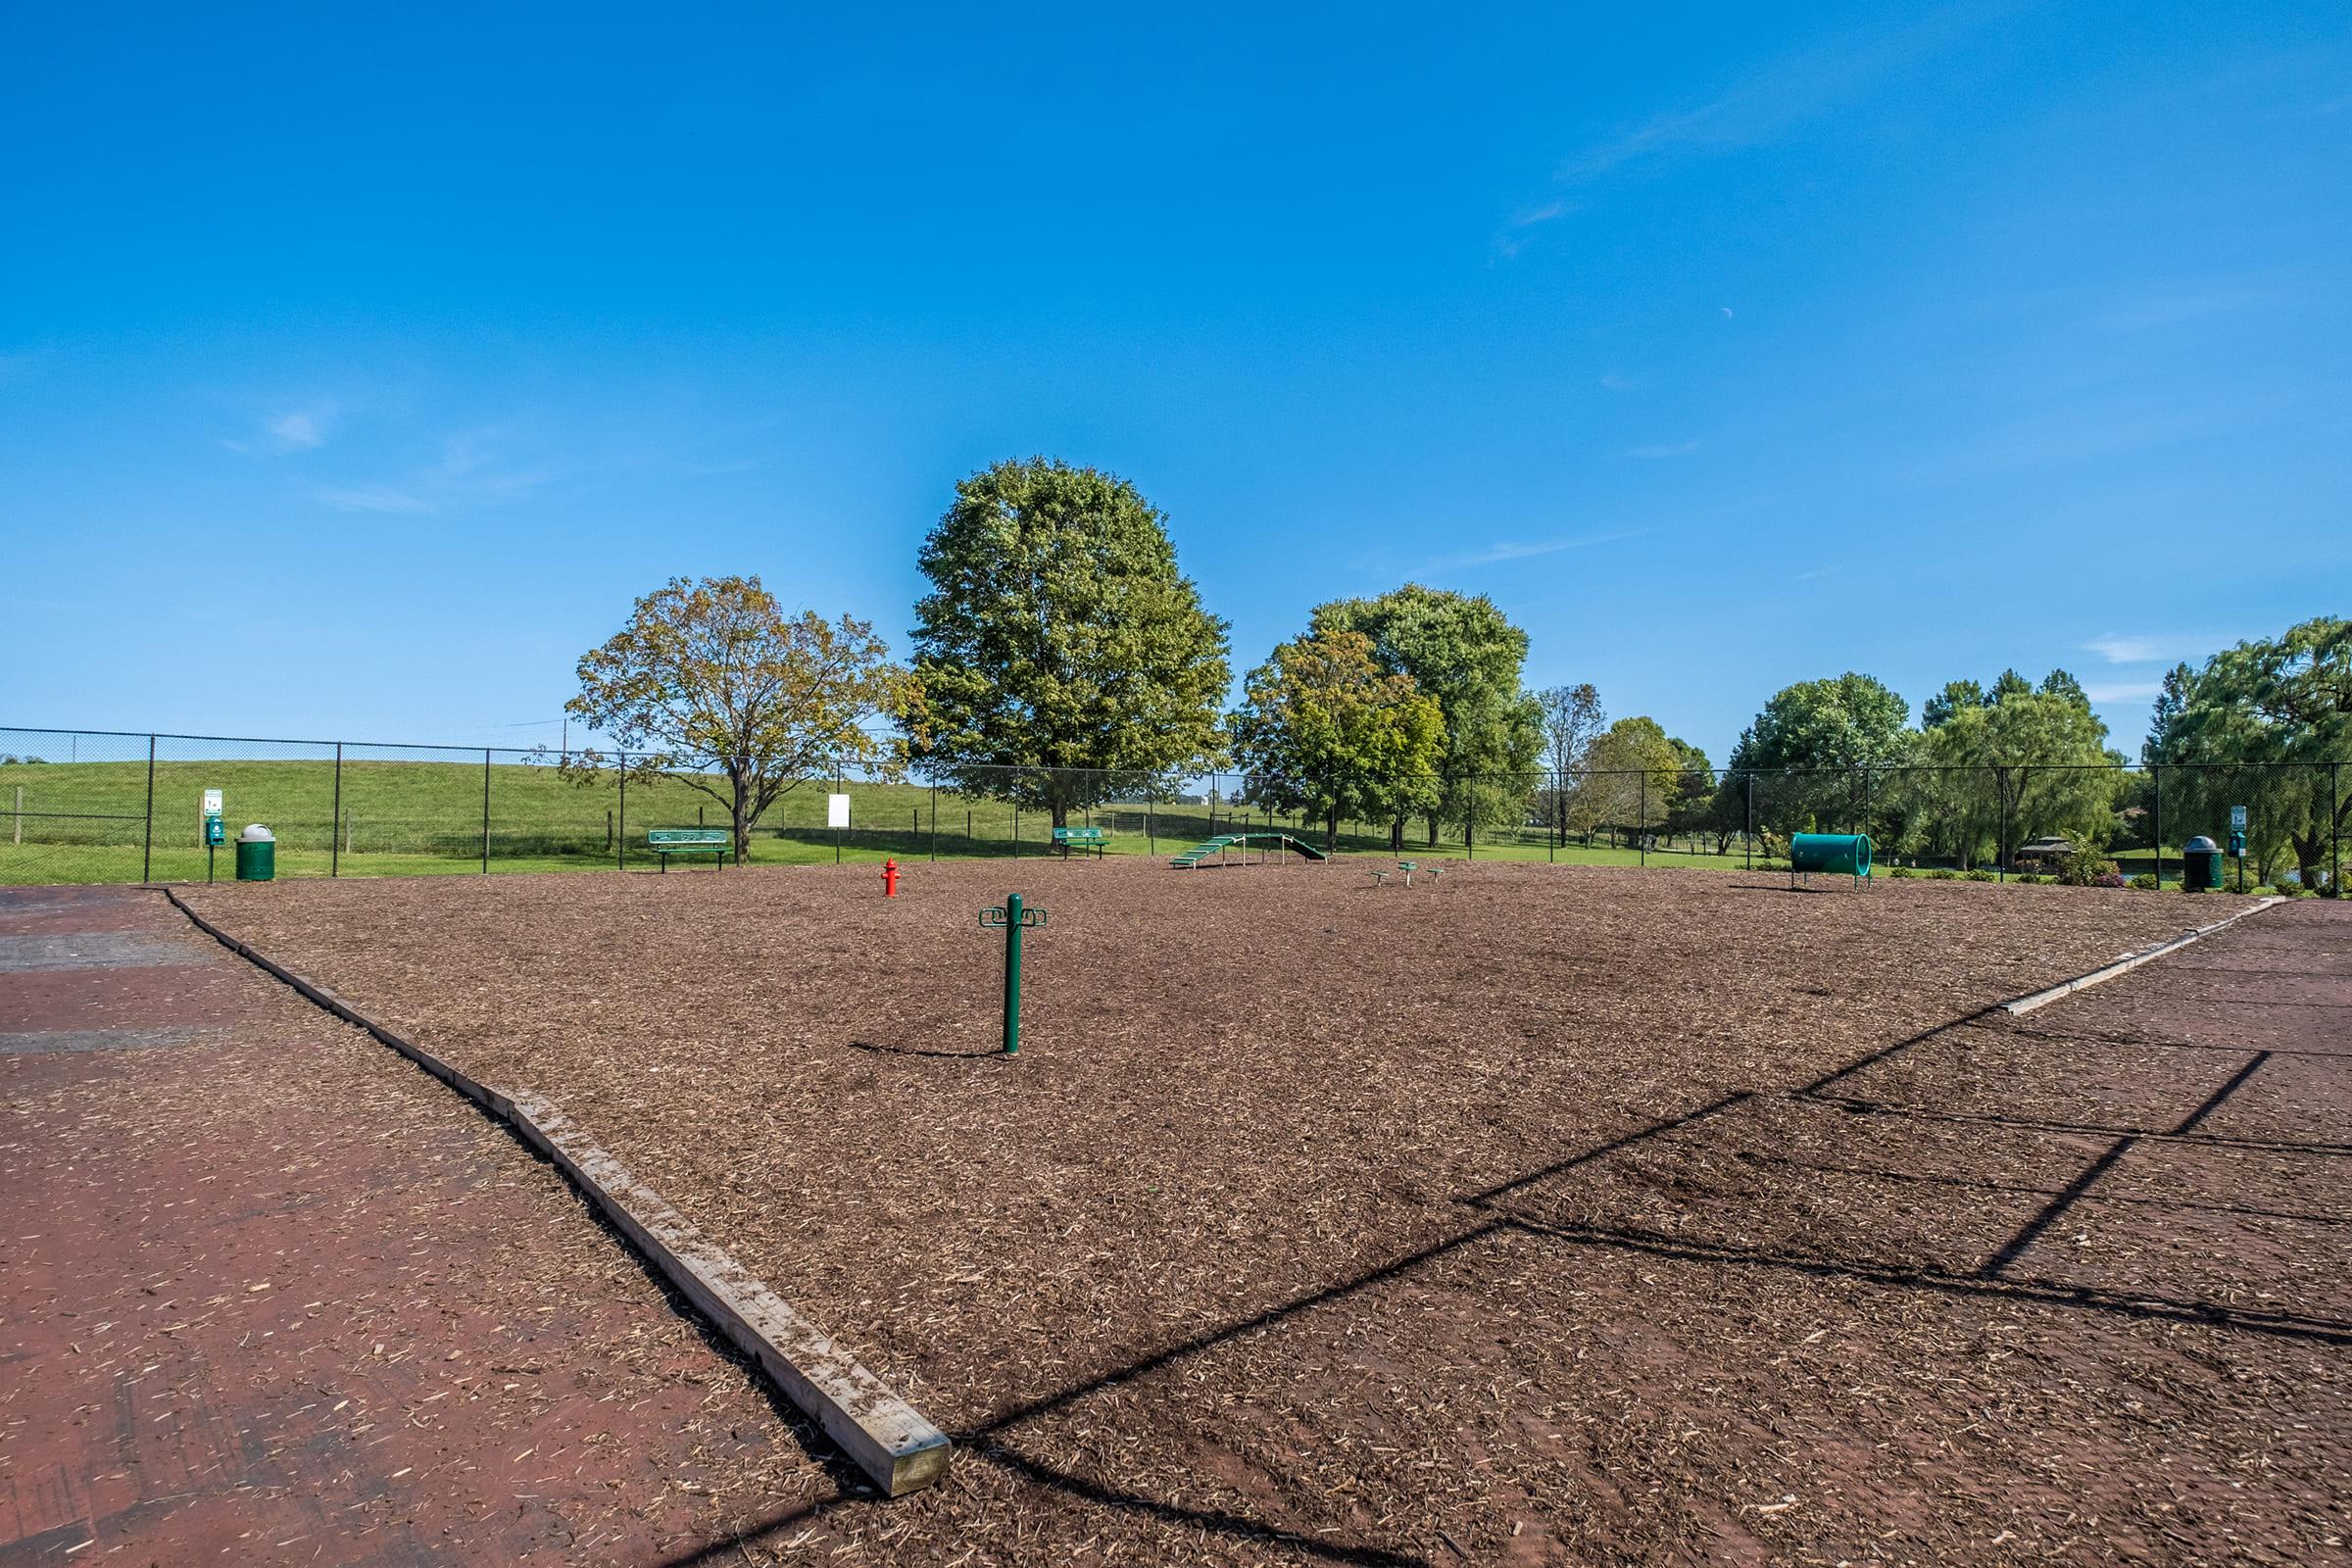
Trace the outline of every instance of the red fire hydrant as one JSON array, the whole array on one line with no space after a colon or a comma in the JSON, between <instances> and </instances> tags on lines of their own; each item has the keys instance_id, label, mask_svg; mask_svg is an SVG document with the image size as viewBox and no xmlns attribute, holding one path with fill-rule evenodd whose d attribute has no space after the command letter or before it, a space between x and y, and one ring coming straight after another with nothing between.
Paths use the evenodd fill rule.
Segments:
<instances>
[{"instance_id":1,"label":"red fire hydrant","mask_svg":"<svg viewBox=\"0 0 2352 1568\"><path fill-rule=\"evenodd\" d=\"M899 873L896 859L886 859L883 869L883 878L885 897L895 897Z\"/></svg>"}]
</instances>

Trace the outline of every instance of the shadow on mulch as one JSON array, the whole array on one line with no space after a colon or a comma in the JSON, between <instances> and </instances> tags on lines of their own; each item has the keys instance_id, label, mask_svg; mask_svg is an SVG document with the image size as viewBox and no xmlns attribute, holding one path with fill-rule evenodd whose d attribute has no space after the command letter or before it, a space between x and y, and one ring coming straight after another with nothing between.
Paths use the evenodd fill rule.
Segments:
<instances>
[{"instance_id":1,"label":"shadow on mulch","mask_svg":"<svg viewBox=\"0 0 2352 1568\"><path fill-rule=\"evenodd\" d=\"M853 1040L846 1043L851 1049L877 1054L973 1060L979 1061L1004 1058L1004 1054L1001 1047L960 1050L944 1050Z\"/></svg>"}]
</instances>

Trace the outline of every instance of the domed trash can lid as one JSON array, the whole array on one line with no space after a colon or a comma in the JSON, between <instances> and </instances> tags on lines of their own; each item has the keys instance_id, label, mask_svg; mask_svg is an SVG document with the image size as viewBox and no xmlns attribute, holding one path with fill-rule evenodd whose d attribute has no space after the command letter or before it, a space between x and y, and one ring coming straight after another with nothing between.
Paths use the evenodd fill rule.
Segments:
<instances>
[{"instance_id":1,"label":"domed trash can lid","mask_svg":"<svg viewBox=\"0 0 2352 1568\"><path fill-rule=\"evenodd\" d=\"M274 842L274 834L263 824L255 823L246 826L238 836L238 843L252 843Z\"/></svg>"},{"instance_id":2,"label":"domed trash can lid","mask_svg":"<svg viewBox=\"0 0 2352 1568\"><path fill-rule=\"evenodd\" d=\"M2187 842L2183 847L2184 853L2209 853L2218 852L2219 846L2211 837L2198 835Z\"/></svg>"}]
</instances>

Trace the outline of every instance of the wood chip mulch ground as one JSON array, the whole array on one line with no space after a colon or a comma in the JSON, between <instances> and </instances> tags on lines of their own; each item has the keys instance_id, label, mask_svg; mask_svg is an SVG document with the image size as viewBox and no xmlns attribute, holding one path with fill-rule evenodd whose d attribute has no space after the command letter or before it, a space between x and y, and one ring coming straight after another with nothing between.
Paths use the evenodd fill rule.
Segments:
<instances>
[{"instance_id":1,"label":"wood chip mulch ground","mask_svg":"<svg viewBox=\"0 0 2352 1568\"><path fill-rule=\"evenodd\" d=\"M2306 900L2018 1020L1987 1008L2243 906L2234 899L1920 881L1789 890L1782 877L1475 864L1407 888L1349 861L1178 870L1112 862L912 866L891 902L871 868L287 884L196 891L206 915L490 1084L539 1091L952 1434L961 1447L947 1485L894 1503L819 1495L778 1507L728 1552L839 1562L2298 1563L2343 1559L2352 1441L2352 1147L2346 1129L2352 910ZM995 1056L1002 944L974 915L1014 889L1052 915L1030 938L1023 1054Z\"/></svg>"}]
</instances>

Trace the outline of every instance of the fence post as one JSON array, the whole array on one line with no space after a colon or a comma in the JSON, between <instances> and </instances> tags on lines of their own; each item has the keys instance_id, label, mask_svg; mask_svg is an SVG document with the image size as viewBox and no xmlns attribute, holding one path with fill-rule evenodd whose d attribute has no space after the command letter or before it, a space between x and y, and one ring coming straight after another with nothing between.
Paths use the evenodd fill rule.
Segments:
<instances>
[{"instance_id":1,"label":"fence post","mask_svg":"<svg viewBox=\"0 0 2352 1568\"><path fill-rule=\"evenodd\" d=\"M151 732L148 761L142 864L142 884L152 880L152 838L157 741ZM18 831L21 839L22 787L18 792L19 808Z\"/></svg>"},{"instance_id":2,"label":"fence post","mask_svg":"<svg viewBox=\"0 0 2352 1568\"><path fill-rule=\"evenodd\" d=\"M938 804L938 787L935 781L930 787L930 810L931 818L930 851L930 859L936 862L938 844L937 808Z\"/></svg>"},{"instance_id":3,"label":"fence post","mask_svg":"<svg viewBox=\"0 0 2352 1568\"><path fill-rule=\"evenodd\" d=\"M337 741L335 751L333 801L329 826L330 848L330 879L339 875L339 859L341 841L341 819L342 813L340 802L341 778L343 763L343 743Z\"/></svg>"},{"instance_id":4,"label":"fence post","mask_svg":"<svg viewBox=\"0 0 2352 1568\"><path fill-rule=\"evenodd\" d=\"M492 754L490 748L485 748L484 756L482 839L482 873L486 875L489 871L491 821L490 815L491 770Z\"/></svg>"},{"instance_id":5,"label":"fence post","mask_svg":"<svg viewBox=\"0 0 2352 1568\"><path fill-rule=\"evenodd\" d=\"M1641 804L1636 826L1640 864L1645 868L1647 828L1646 817L1647 794L1647 772L1644 768L1640 775Z\"/></svg>"},{"instance_id":6,"label":"fence post","mask_svg":"<svg viewBox=\"0 0 2352 1568\"><path fill-rule=\"evenodd\" d=\"M617 751L616 758L618 786L616 849L616 868L625 872L626 849L626 772L627 766L625 751Z\"/></svg>"},{"instance_id":7,"label":"fence post","mask_svg":"<svg viewBox=\"0 0 2352 1568\"><path fill-rule=\"evenodd\" d=\"M1147 823L1148 857L1156 857L1154 803L1152 799L1147 798ZM1155 786L1152 794L1156 795Z\"/></svg>"},{"instance_id":8,"label":"fence post","mask_svg":"<svg viewBox=\"0 0 2352 1568\"><path fill-rule=\"evenodd\" d=\"M1755 832L1754 793L1754 775L1752 771L1745 776L1745 824L1742 835L1743 843L1744 869L1752 872L1753 847Z\"/></svg>"},{"instance_id":9,"label":"fence post","mask_svg":"<svg viewBox=\"0 0 2352 1568\"><path fill-rule=\"evenodd\" d=\"M2161 891L2163 860L2163 832L2161 779L2161 764L2150 763L2153 799L2153 838L2157 891Z\"/></svg>"},{"instance_id":10,"label":"fence post","mask_svg":"<svg viewBox=\"0 0 2352 1568\"><path fill-rule=\"evenodd\" d=\"M1997 768L1993 774L2000 799L1999 828L1996 840L1996 881L2005 883L2009 825L2009 804L2006 790Z\"/></svg>"},{"instance_id":11,"label":"fence post","mask_svg":"<svg viewBox=\"0 0 2352 1568\"><path fill-rule=\"evenodd\" d=\"M2331 865L2328 891L2333 897L2342 898L2340 850L2341 837L2340 762L2330 762L2330 836Z\"/></svg>"}]
</instances>

